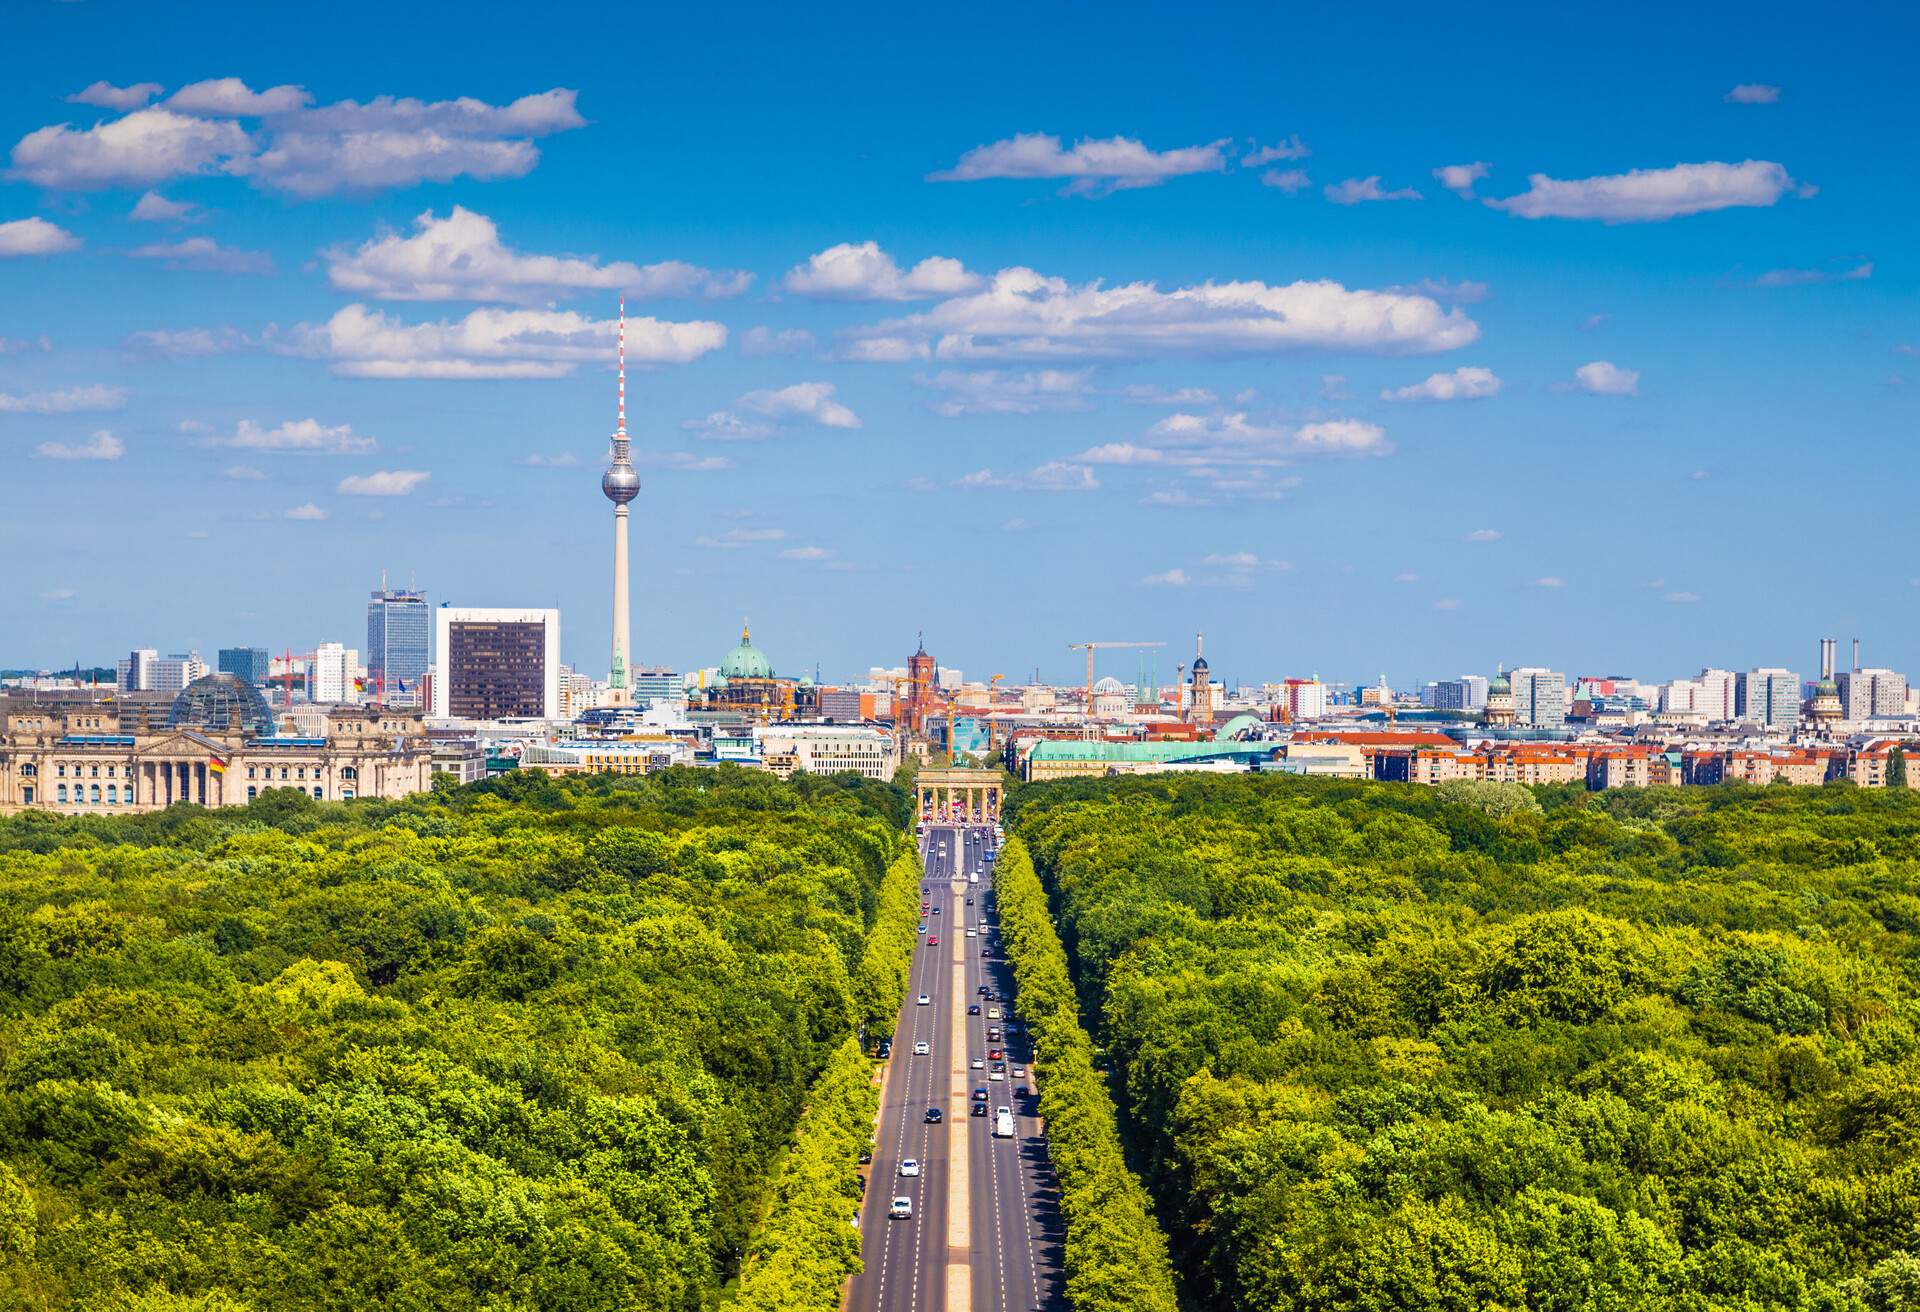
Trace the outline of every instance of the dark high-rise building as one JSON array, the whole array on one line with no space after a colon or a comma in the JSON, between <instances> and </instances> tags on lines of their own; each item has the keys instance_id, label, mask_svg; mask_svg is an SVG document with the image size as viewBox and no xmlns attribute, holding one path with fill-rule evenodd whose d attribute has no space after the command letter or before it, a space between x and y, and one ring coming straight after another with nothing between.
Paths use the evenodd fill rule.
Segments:
<instances>
[{"instance_id":1,"label":"dark high-rise building","mask_svg":"<svg viewBox=\"0 0 1920 1312\"><path fill-rule=\"evenodd\" d=\"M248 684L257 687L264 686L269 679L270 657L267 649L255 647L219 649L217 659L217 672L231 674Z\"/></svg>"},{"instance_id":2,"label":"dark high-rise building","mask_svg":"<svg viewBox=\"0 0 1920 1312\"><path fill-rule=\"evenodd\" d=\"M392 706L421 705L424 679L431 667L432 618L424 591L383 589L372 592L367 610L366 668L368 696Z\"/></svg>"},{"instance_id":3,"label":"dark high-rise building","mask_svg":"<svg viewBox=\"0 0 1920 1312\"><path fill-rule=\"evenodd\" d=\"M433 716L464 719L559 718L559 612L551 609L457 608L444 605L434 611L436 651L432 682Z\"/></svg>"}]
</instances>

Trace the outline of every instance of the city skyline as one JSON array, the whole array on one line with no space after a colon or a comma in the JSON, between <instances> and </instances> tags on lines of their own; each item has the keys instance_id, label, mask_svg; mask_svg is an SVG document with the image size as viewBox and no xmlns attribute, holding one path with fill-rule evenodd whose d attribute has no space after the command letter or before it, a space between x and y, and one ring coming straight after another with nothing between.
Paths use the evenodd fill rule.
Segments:
<instances>
[{"instance_id":1,"label":"city skyline","mask_svg":"<svg viewBox=\"0 0 1920 1312\"><path fill-rule=\"evenodd\" d=\"M727 60L691 60L720 30L689 14L655 15L635 51L608 52L563 20L531 45L485 40L456 70L435 67L432 24L362 50L353 18L294 52L267 27L48 5L24 15L0 114L0 447L8 462L4 664L108 663L128 650L350 644L379 571L416 579L435 605L560 609L570 665L608 673L606 466L617 297L628 296L635 467L632 665L715 662L745 612L780 670L859 672L926 630L943 665L1077 683L1072 640L1165 639L1164 681L1197 628L1228 679L1383 672L1394 686L1520 664L1666 680L1709 666L1813 671L1820 636L1864 637L1868 665L1915 667L1914 569L1891 543L1884 495L1920 474L1910 443L1920 328L1904 228L1915 184L1883 159L1915 105L1898 61L1916 33L1911 15L1868 14L1841 53L1801 41L1778 8L1738 29L1665 14L1665 44L1643 49L1641 9L1599 32L1572 16L1513 13L1483 52L1498 84L1464 86L1424 62L1436 17L1396 9L1390 22L1247 12L1163 51L1143 21L1089 34L1044 17L1013 46L986 24L918 45L773 12L727 30ZM838 103L834 59L856 63L886 122ZM1188 89L1150 104L1103 68L1145 66ZM1280 49L1354 49L1354 62L1285 59ZM1539 59L1578 38L1578 63Z\"/></svg>"}]
</instances>

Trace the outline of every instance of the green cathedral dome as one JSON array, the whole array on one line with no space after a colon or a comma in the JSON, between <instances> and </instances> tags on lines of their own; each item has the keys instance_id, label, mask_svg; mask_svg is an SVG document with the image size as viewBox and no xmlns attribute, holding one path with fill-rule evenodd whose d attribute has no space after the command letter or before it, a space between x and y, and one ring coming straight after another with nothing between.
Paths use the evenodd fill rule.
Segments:
<instances>
[{"instance_id":1,"label":"green cathedral dome","mask_svg":"<svg viewBox=\"0 0 1920 1312\"><path fill-rule=\"evenodd\" d=\"M773 671L770 663L763 653L752 644L749 630L744 624L740 642L725 658L720 666L719 673L727 679L768 679L773 677Z\"/></svg>"}]
</instances>

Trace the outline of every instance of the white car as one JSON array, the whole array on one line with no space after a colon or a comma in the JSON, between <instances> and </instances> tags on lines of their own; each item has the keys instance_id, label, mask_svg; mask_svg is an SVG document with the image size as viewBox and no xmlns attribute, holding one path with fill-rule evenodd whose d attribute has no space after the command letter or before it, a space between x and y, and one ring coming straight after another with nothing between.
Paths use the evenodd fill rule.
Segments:
<instances>
[{"instance_id":1,"label":"white car","mask_svg":"<svg viewBox=\"0 0 1920 1312\"><path fill-rule=\"evenodd\" d=\"M971 1069L978 1070L984 1069L984 1059L976 1058L970 1062Z\"/></svg>"},{"instance_id":2,"label":"white car","mask_svg":"<svg viewBox=\"0 0 1920 1312\"><path fill-rule=\"evenodd\" d=\"M930 1045L928 1041L918 1041L914 1044L913 1051L914 1056L924 1056L930 1054Z\"/></svg>"},{"instance_id":3,"label":"white car","mask_svg":"<svg viewBox=\"0 0 1920 1312\"><path fill-rule=\"evenodd\" d=\"M922 1006L928 1006L931 1002L930 996L926 994L919 994L917 1000L917 1005Z\"/></svg>"},{"instance_id":4,"label":"white car","mask_svg":"<svg viewBox=\"0 0 1920 1312\"><path fill-rule=\"evenodd\" d=\"M1025 1066L1015 1065L1011 1067L1011 1074L1016 1078L1024 1078L1027 1073Z\"/></svg>"},{"instance_id":5,"label":"white car","mask_svg":"<svg viewBox=\"0 0 1920 1312\"><path fill-rule=\"evenodd\" d=\"M977 937L978 931L973 928L968 928L966 931L966 937Z\"/></svg>"},{"instance_id":6,"label":"white car","mask_svg":"<svg viewBox=\"0 0 1920 1312\"><path fill-rule=\"evenodd\" d=\"M911 1198L904 1196L896 1196L891 1202L888 1213L889 1217L893 1219L910 1219L913 1215Z\"/></svg>"},{"instance_id":7,"label":"white car","mask_svg":"<svg viewBox=\"0 0 1920 1312\"><path fill-rule=\"evenodd\" d=\"M993 1070L988 1072L988 1078L991 1080L1002 1080L1006 1078L1005 1073L1000 1070Z\"/></svg>"},{"instance_id":8,"label":"white car","mask_svg":"<svg viewBox=\"0 0 1920 1312\"><path fill-rule=\"evenodd\" d=\"M915 1159L910 1158L901 1160L897 1173L902 1177L919 1177L921 1173L920 1163Z\"/></svg>"}]
</instances>

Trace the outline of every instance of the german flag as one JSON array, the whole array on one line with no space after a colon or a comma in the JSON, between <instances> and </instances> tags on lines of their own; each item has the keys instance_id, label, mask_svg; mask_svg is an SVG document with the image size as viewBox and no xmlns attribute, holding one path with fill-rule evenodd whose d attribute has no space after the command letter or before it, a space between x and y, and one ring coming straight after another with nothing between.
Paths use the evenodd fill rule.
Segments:
<instances>
[{"instance_id":1,"label":"german flag","mask_svg":"<svg viewBox=\"0 0 1920 1312\"><path fill-rule=\"evenodd\" d=\"M228 768L225 760L217 756L210 756L208 762L208 770L215 775L223 775Z\"/></svg>"}]
</instances>

